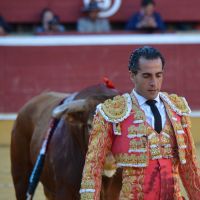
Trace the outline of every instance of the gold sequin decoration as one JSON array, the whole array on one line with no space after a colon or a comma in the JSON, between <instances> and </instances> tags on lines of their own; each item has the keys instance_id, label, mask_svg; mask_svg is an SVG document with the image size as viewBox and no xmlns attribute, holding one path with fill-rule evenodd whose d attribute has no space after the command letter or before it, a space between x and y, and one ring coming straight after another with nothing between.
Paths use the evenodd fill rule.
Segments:
<instances>
[{"instance_id":1,"label":"gold sequin decoration","mask_svg":"<svg viewBox=\"0 0 200 200\"><path fill-rule=\"evenodd\" d=\"M186 150L182 149L180 150L179 151L179 157L181 161L185 160L185 151Z\"/></svg>"},{"instance_id":2,"label":"gold sequin decoration","mask_svg":"<svg viewBox=\"0 0 200 200\"><path fill-rule=\"evenodd\" d=\"M158 145L159 143L159 137L158 139L157 135L156 135L150 139L149 140L150 145Z\"/></svg>"},{"instance_id":3,"label":"gold sequin decoration","mask_svg":"<svg viewBox=\"0 0 200 200\"><path fill-rule=\"evenodd\" d=\"M129 149L136 151L138 150L145 151L146 151L147 145L147 139L144 137L140 137L142 138L135 138L130 141L130 148Z\"/></svg>"},{"instance_id":4,"label":"gold sequin decoration","mask_svg":"<svg viewBox=\"0 0 200 200\"><path fill-rule=\"evenodd\" d=\"M142 123L137 126L133 125L131 125L128 129L128 135L132 135L136 137L140 137L142 135L140 134L145 135L146 135L147 129L144 124L145 123Z\"/></svg>"},{"instance_id":5,"label":"gold sequin decoration","mask_svg":"<svg viewBox=\"0 0 200 200\"><path fill-rule=\"evenodd\" d=\"M134 104L133 104L132 108L134 112L134 120L145 120L145 115L143 111L137 106Z\"/></svg>"},{"instance_id":6,"label":"gold sequin decoration","mask_svg":"<svg viewBox=\"0 0 200 200\"><path fill-rule=\"evenodd\" d=\"M120 200L134 200L132 199L142 200L144 197L143 189L144 179L144 169L140 168L140 169L129 168L125 168L123 169L122 180L122 188L120 194Z\"/></svg>"},{"instance_id":7,"label":"gold sequin decoration","mask_svg":"<svg viewBox=\"0 0 200 200\"><path fill-rule=\"evenodd\" d=\"M170 96L169 94L169 97L173 104L175 104L177 108L181 110L181 111L185 113L189 113L189 110L185 103L185 102L182 97L180 97L175 94L171 94Z\"/></svg>"},{"instance_id":8,"label":"gold sequin decoration","mask_svg":"<svg viewBox=\"0 0 200 200\"><path fill-rule=\"evenodd\" d=\"M103 169L103 160L105 160L106 155L108 151L111 147L111 139L108 135L109 131L110 128L111 130L111 124L107 123L99 113L94 117L93 124L93 128L90 135L88 150L85 163L81 185L81 189L86 190L85 192L81 193L81 199L96 199L100 196L101 180L101 175L102 175L100 170ZM86 191L89 190L91 189L96 191L93 193Z\"/></svg>"},{"instance_id":9,"label":"gold sequin decoration","mask_svg":"<svg viewBox=\"0 0 200 200\"><path fill-rule=\"evenodd\" d=\"M94 199L94 193L88 192L86 193L82 193L81 196L81 200L89 200Z\"/></svg>"},{"instance_id":10,"label":"gold sequin decoration","mask_svg":"<svg viewBox=\"0 0 200 200\"><path fill-rule=\"evenodd\" d=\"M174 126L175 130L183 130L181 123L177 122L173 124L175 125Z\"/></svg>"},{"instance_id":11,"label":"gold sequin decoration","mask_svg":"<svg viewBox=\"0 0 200 200\"><path fill-rule=\"evenodd\" d=\"M172 131L172 127L169 121L169 119L167 119L166 126L164 127L164 131L163 132L167 133L169 136Z\"/></svg>"},{"instance_id":12,"label":"gold sequin decoration","mask_svg":"<svg viewBox=\"0 0 200 200\"><path fill-rule=\"evenodd\" d=\"M164 147L163 150L163 156L164 158L168 158L173 157L173 155L172 148L170 147Z\"/></svg>"},{"instance_id":13,"label":"gold sequin decoration","mask_svg":"<svg viewBox=\"0 0 200 200\"><path fill-rule=\"evenodd\" d=\"M151 148L151 153L152 159L157 159L161 157L162 157L161 154L159 147L155 147L157 148Z\"/></svg>"},{"instance_id":14,"label":"gold sequin decoration","mask_svg":"<svg viewBox=\"0 0 200 200\"><path fill-rule=\"evenodd\" d=\"M191 121L190 117L186 116L183 116L181 119L181 124L183 125L187 125L187 128L191 128Z\"/></svg>"},{"instance_id":15,"label":"gold sequin decoration","mask_svg":"<svg viewBox=\"0 0 200 200\"><path fill-rule=\"evenodd\" d=\"M114 120L124 117L126 113L127 109L127 103L125 97L121 96L117 96L112 99L114 100L110 99L106 100L102 105L102 109L106 115L107 116L111 119Z\"/></svg>"},{"instance_id":16,"label":"gold sequin decoration","mask_svg":"<svg viewBox=\"0 0 200 200\"><path fill-rule=\"evenodd\" d=\"M164 135L162 135L161 140L162 145L165 145L170 144L170 138Z\"/></svg>"},{"instance_id":17,"label":"gold sequin decoration","mask_svg":"<svg viewBox=\"0 0 200 200\"><path fill-rule=\"evenodd\" d=\"M184 136L182 135L177 135L177 142L179 147L184 146L185 146Z\"/></svg>"},{"instance_id":18,"label":"gold sequin decoration","mask_svg":"<svg viewBox=\"0 0 200 200\"><path fill-rule=\"evenodd\" d=\"M140 155L130 154L125 153L121 154L117 154L114 156L116 160L117 164L123 164L121 165L125 164L123 165L130 164L135 166L135 167L139 166L137 167L147 166L148 161L148 157L147 157L146 153L140 153Z\"/></svg>"},{"instance_id":19,"label":"gold sequin decoration","mask_svg":"<svg viewBox=\"0 0 200 200\"><path fill-rule=\"evenodd\" d=\"M185 162L185 149L181 149L186 146L184 138L185 134L186 133L180 134L178 134L178 130L183 130L183 128L180 122L178 122L171 119L175 116L175 115L169 106L165 102L165 104L167 111L169 117L173 127L175 134L174 133L176 140L176 141L178 145L178 150L179 158L181 162L181 163Z\"/></svg>"}]
</instances>

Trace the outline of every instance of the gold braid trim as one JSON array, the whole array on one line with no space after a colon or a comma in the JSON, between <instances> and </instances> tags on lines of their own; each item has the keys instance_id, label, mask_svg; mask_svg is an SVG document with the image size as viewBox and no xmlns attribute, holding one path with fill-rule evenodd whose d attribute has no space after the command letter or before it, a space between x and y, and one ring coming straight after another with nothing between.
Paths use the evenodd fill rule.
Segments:
<instances>
[{"instance_id":1,"label":"gold braid trim","mask_svg":"<svg viewBox=\"0 0 200 200\"><path fill-rule=\"evenodd\" d=\"M125 115L127 108L125 107L127 107L125 99L123 96L117 96L113 98L113 100L110 99L106 100L102 106L102 109L107 116L112 119L117 119L123 117Z\"/></svg>"},{"instance_id":2,"label":"gold braid trim","mask_svg":"<svg viewBox=\"0 0 200 200\"><path fill-rule=\"evenodd\" d=\"M110 124L105 121L101 114L97 113L93 120L93 128L90 135L88 150L86 157L85 165L84 167L82 180L80 194L81 192L81 200L99 200L100 198L100 192L101 188L102 176L103 165L105 161L105 158L110 148L111 148L112 140L110 133Z\"/></svg>"},{"instance_id":3,"label":"gold braid trim","mask_svg":"<svg viewBox=\"0 0 200 200\"><path fill-rule=\"evenodd\" d=\"M130 114L132 107L132 103L131 98L129 94L125 94L123 95L119 95L111 99L106 100L103 104L99 104L97 107L98 112L99 111L106 121L114 123L118 123L122 121L127 118Z\"/></svg>"},{"instance_id":4,"label":"gold braid trim","mask_svg":"<svg viewBox=\"0 0 200 200\"><path fill-rule=\"evenodd\" d=\"M189 115L191 111L189 107L187 102L184 97L180 97L175 94L172 94L170 95L166 93L160 92L160 96L162 99L163 100L170 106L172 110L176 112L179 116L187 116Z\"/></svg>"},{"instance_id":5,"label":"gold braid trim","mask_svg":"<svg viewBox=\"0 0 200 200\"><path fill-rule=\"evenodd\" d=\"M189 113L190 111L190 109L187 102L186 101L184 97L180 97L175 94L170 94L169 97L171 101L175 104L178 109L179 109L184 113Z\"/></svg>"},{"instance_id":6,"label":"gold braid trim","mask_svg":"<svg viewBox=\"0 0 200 200\"><path fill-rule=\"evenodd\" d=\"M81 196L81 200L87 200L94 199L94 193L82 193Z\"/></svg>"},{"instance_id":7,"label":"gold braid trim","mask_svg":"<svg viewBox=\"0 0 200 200\"><path fill-rule=\"evenodd\" d=\"M191 121L190 123L190 118L186 116L184 116L182 120L182 121L187 122L188 126L185 128L186 136L186 143L187 147L186 152L186 164L184 165L179 165L179 169L181 178L184 186L187 192L190 199L195 200L199 200L200 194L200 169L197 162L195 147L194 142L190 131L190 127Z\"/></svg>"},{"instance_id":8,"label":"gold braid trim","mask_svg":"<svg viewBox=\"0 0 200 200\"><path fill-rule=\"evenodd\" d=\"M144 170L143 168L137 169L131 167L125 168L127 167L123 168L122 179L122 188L120 194L120 200L131 200L135 199L139 200L143 200L144 198L143 186L144 182Z\"/></svg>"},{"instance_id":9,"label":"gold braid trim","mask_svg":"<svg viewBox=\"0 0 200 200\"><path fill-rule=\"evenodd\" d=\"M186 163L185 154L185 150L187 147L186 143L184 137L185 139L185 132L182 127L181 122L177 121L176 116L175 118L173 109L171 109L170 105L165 104L168 115L174 130L177 144L178 146L178 152L179 158L181 163L184 164Z\"/></svg>"}]
</instances>

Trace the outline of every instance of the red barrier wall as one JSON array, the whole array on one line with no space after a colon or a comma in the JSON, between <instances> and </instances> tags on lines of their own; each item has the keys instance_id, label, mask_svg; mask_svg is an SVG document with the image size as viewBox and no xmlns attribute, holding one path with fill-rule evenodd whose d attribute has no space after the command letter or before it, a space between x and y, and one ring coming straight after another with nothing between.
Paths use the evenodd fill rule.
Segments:
<instances>
[{"instance_id":1,"label":"red barrier wall","mask_svg":"<svg viewBox=\"0 0 200 200\"><path fill-rule=\"evenodd\" d=\"M60 16L63 22L76 22L80 14L80 9L82 8L83 2L82 0L61 0L57 1L53 0L0 0L0 12L9 22L20 23L28 23L39 22L39 17L41 10L47 7L51 8L54 11ZM165 21L195 21L200 22L200 11L199 13L200 1L198 0L183 0L179 1L169 0L155 0L157 5L157 9L162 15ZM111 16L111 21L127 21L130 16L138 9L140 4L140 0L122 0L122 4L120 8L116 14L112 18Z\"/></svg>"},{"instance_id":2,"label":"red barrier wall","mask_svg":"<svg viewBox=\"0 0 200 200\"><path fill-rule=\"evenodd\" d=\"M103 76L107 76L115 83L116 87L122 91L130 91L133 86L129 79L129 76L127 68L128 58L132 50L139 46L137 45L110 45L100 46L37 46L33 47L29 46L0 46L0 106L0 112L16 112L27 100L45 90L52 90L66 92L71 92L79 90L82 88L99 82ZM165 83L164 81L163 90L177 93L186 97L193 109L200 109L200 75L199 71L200 67L200 59L199 55L200 49L200 45L189 44L175 44L169 45L152 45L160 50L166 58Z\"/></svg>"}]
</instances>

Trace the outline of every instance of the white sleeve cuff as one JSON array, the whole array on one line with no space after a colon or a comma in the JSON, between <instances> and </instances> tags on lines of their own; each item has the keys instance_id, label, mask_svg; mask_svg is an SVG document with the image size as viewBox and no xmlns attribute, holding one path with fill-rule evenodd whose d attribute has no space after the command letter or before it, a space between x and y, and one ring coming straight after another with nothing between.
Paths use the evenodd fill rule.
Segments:
<instances>
[{"instance_id":1,"label":"white sleeve cuff","mask_svg":"<svg viewBox=\"0 0 200 200\"><path fill-rule=\"evenodd\" d=\"M89 193L87 192L91 193L94 193L95 191L95 189L80 189L79 193Z\"/></svg>"}]
</instances>

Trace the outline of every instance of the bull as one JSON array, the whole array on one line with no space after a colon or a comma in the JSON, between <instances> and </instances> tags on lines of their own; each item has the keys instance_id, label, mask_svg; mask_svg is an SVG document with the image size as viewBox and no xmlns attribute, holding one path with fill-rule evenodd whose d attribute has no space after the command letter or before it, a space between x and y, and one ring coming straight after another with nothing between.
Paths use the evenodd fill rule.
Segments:
<instances>
[{"instance_id":1,"label":"bull","mask_svg":"<svg viewBox=\"0 0 200 200\"><path fill-rule=\"evenodd\" d=\"M63 113L60 121L51 139L45 159L40 181L42 183L45 196L49 200L76 200L80 199L79 191L80 187L83 168L88 145L89 133L93 116L95 111L96 105L118 94L116 90L107 87L103 84L99 84L85 89L77 93L73 101L72 107L69 103L68 107ZM29 178L41 147L51 116L53 110L64 97L71 96L61 93L49 92L47 93L43 93L30 100L19 112L12 131L11 140L11 171L17 200L25 200L28 187ZM101 199L116 200L118 192L121 188L117 187L112 187L113 180L103 177Z\"/></svg>"}]
</instances>

